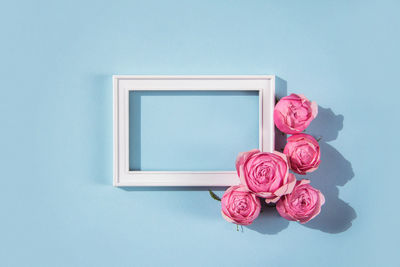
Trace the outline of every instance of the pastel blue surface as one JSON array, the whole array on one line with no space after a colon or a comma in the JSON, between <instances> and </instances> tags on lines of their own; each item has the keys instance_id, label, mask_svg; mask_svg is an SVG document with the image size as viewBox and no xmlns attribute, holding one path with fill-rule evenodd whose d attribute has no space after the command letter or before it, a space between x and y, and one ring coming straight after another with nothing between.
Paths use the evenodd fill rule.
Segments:
<instances>
[{"instance_id":1,"label":"pastel blue surface","mask_svg":"<svg viewBox=\"0 0 400 267\"><path fill-rule=\"evenodd\" d=\"M141 91L131 91L129 102L129 133L130 169L146 171L224 171L235 170L235 161L238 153L251 150L259 147L259 99L257 91Z\"/></svg>"},{"instance_id":2,"label":"pastel blue surface","mask_svg":"<svg viewBox=\"0 0 400 267\"><path fill-rule=\"evenodd\" d=\"M400 2L395 0L311 1L171 1L75 1L3 1L0 12L0 121L1 125L0 140L0 266L388 266L398 266L399 215L398 198L400 183L397 173L399 144L397 134L400 130L398 119L400 40ZM237 232L236 227L221 219L219 203L210 198L207 191L195 189L140 189L126 190L112 187L112 74L277 74L289 93L302 93L320 105L318 118L307 131L321 136L322 162L320 168L307 178L326 195L326 203L321 214L314 221L304 225L283 220L272 210L265 210L253 225Z\"/></svg>"}]
</instances>

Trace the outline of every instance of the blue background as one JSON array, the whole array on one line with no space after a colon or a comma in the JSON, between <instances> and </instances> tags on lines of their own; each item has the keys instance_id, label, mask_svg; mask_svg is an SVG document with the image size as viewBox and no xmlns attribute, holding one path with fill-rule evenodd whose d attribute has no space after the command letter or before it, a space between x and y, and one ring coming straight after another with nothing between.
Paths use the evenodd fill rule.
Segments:
<instances>
[{"instance_id":1,"label":"blue background","mask_svg":"<svg viewBox=\"0 0 400 267\"><path fill-rule=\"evenodd\" d=\"M146 91L131 91L129 99L129 137L130 169L146 171L231 171L235 170L235 161L238 153L251 150L259 147L259 102L258 91Z\"/></svg>"},{"instance_id":2,"label":"blue background","mask_svg":"<svg viewBox=\"0 0 400 267\"><path fill-rule=\"evenodd\" d=\"M397 172L399 143L397 133L400 129L398 119L400 40L399 1L189 1L3 1L0 13L0 124L0 266L398 266L399 215L397 202L400 183ZM219 203L210 198L207 191L195 189L173 189L125 190L112 187L112 79L112 74L277 74L289 92L299 92L318 102L320 114L307 131L322 136L322 165L310 178L313 185L321 189L327 200L322 213L313 221L305 225L284 221L272 210L266 210L253 225L237 232L236 227L221 219Z\"/></svg>"}]
</instances>

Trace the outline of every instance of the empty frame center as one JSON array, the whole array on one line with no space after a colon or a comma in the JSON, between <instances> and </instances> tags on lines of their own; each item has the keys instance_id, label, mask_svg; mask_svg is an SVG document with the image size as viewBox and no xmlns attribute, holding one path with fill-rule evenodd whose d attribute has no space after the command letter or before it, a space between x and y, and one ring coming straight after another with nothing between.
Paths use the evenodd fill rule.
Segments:
<instances>
[{"instance_id":1,"label":"empty frame center","mask_svg":"<svg viewBox=\"0 0 400 267\"><path fill-rule=\"evenodd\" d=\"M134 171L231 171L235 169L234 163L238 153L259 147L259 91L202 91L129 91L129 170Z\"/></svg>"}]
</instances>

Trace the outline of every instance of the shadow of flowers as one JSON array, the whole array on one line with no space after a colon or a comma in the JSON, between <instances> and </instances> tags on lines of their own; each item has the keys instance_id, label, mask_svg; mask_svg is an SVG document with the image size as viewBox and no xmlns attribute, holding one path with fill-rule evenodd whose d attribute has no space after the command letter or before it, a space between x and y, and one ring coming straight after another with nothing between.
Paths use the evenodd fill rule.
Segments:
<instances>
[{"instance_id":1,"label":"shadow of flowers","mask_svg":"<svg viewBox=\"0 0 400 267\"><path fill-rule=\"evenodd\" d=\"M355 176L350 162L343 157L334 147L326 142L334 140L338 137L339 132L343 127L343 123L344 117L341 115L337 115L330 109L319 106L319 113L317 117L311 124L306 132L317 138L321 138L320 144L321 152L321 163L318 169L305 177L311 180L312 185L320 190L324 194L326 201L319 215L304 226L330 233L339 233L344 231L351 227L353 221L356 217L356 212L350 205L339 198L339 190L338 186L343 186Z\"/></svg>"},{"instance_id":2,"label":"shadow of flowers","mask_svg":"<svg viewBox=\"0 0 400 267\"><path fill-rule=\"evenodd\" d=\"M318 169L314 172L304 176L296 174L297 179L310 179L312 186L318 189L324 194L326 201L319 215L309 222L303 225L306 227L319 230L328 233L338 233L343 232L350 228L353 220L357 217L355 210L350 205L339 198L339 186L343 186L355 176L350 162L343 157L343 155L327 142L335 140L338 136L343 127L344 115L337 115L330 109L319 106L319 112L317 118L311 123L305 132L317 138L321 138L319 143L321 150L321 163ZM276 234L289 226L289 221L287 221L279 215L275 208L263 206L263 211L254 223L247 228L265 234ZM286 135L278 132L276 135L276 150L282 151L285 144Z\"/></svg>"},{"instance_id":3,"label":"shadow of flowers","mask_svg":"<svg viewBox=\"0 0 400 267\"><path fill-rule=\"evenodd\" d=\"M276 234L289 226L289 221L280 216L275 207L271 206L267 206L261 199L262 204L261 202L262 207L261 212L259 216L251 225L247 226L247 228L258 232L264 234Z\"/></svg>"}]
</instances>

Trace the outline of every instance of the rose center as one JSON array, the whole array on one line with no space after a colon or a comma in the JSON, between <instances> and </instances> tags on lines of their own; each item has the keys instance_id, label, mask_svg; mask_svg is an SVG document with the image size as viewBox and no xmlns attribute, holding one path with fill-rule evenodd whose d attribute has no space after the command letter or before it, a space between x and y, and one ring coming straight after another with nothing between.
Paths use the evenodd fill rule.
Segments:
<instances>
[{"instance_id":1,"label":"rose center","mask_svg":"<svg viewBox=\"0 0 400 267\"><path fill-rule=\"evenodd\" d=\"M310 201L309 197L305 195L301 195L299 201L300 204L302 208L303 208L309 205Z\"/></svg>"},{"instance_id":2,"label":"rose center","mask_svg":"<svg viewBox=\"0 0 400 267\"><path fill-rule=\"evenodd\" d=\"M248 203L248 202L247 198L238 197L236 198L235 198L233 203L234 203L233 209L236 213L241 214L243 215L247 213L249 208Z\"/></svg>"},{"instance_id":3,"label":"rose center","mask_svg":"<svg viewBox=\"0 0 400 267\"><path fill-rule=\"evenodd\" d=\"M300 156L301 161L304 163L309 163L312 159L312 154L307 150L301 150L300 153L299 158Z\"/></svg>"},{"instance_id":4,"label":"rose center","mask_svg":"<svg viewBox=\"0 0 400 267\"><path fill-rule=\"evenodd\" d=\"M307 109L303 106L297 106L291 105L289 109L290 110L290 114L296 121L300 122L305 121L308 119L309 113Z\"/></svg>"},{"instance_id":5,"label":"rose center","mask_svg":"<svg viewBox=\"0 0 400 267\"><path fill-rule=\"evenodd\" d=\"M247 208L247 202L243 200L241 200L238 205L238 210L246 210Z\"/></svg>"},{"instance_id":6,"label":"rose center","mask_svg":"<svg viewBox=\"0 0 400 267\"><path fill-rule=\"evenodd\" d=\"M274 174L274 170L269 166L264 166L266 167L260 168L257 172L257 180L261 183L268 183L270 181Z\"/></svg>"}]
</instances>

